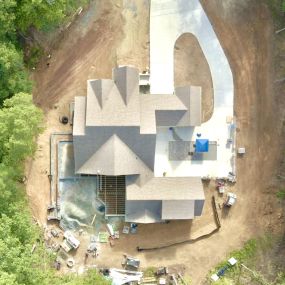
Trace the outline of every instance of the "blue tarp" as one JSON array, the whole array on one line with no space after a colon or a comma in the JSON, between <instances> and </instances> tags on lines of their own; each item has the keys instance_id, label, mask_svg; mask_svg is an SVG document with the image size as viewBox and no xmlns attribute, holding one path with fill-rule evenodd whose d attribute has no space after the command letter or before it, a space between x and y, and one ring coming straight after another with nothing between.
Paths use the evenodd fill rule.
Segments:
<instances>
[{"instance_id":1,"label":"blue tarp","mask_svg":"<svg viewBox=\"0 0 285 285\"><path fill-rule=\"evenodd\" d=\"M209 140L207 139L196 139L196 144L195 151L198 152L208 152L209 150Z\"/></svg>"}]
</instances>

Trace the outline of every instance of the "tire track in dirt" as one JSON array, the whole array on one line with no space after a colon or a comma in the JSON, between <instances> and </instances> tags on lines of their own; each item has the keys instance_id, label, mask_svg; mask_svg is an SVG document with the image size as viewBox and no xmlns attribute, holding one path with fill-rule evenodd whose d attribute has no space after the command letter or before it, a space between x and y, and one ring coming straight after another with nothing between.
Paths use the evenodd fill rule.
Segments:
<instances>
[{"instance_id":1,"label":"tire track in dirt","mask_svg":"<svg viewBox=\"0 0 285 285\"><path fill-rule=\"evenodd\" d=\"M75 29L71 30L68 36L71 41L75 41L73 37L77 37L75 44L69 46L69 40L62 43L54 53L49 67L47 67L44 59L39 66L39 72L34 76L37 83L36 89L34 93L34 99L37 104L44 108L49 108L60 98L68 93L72 93L71 96L78 95L73 90L80 89L86 89L86 80L90 74L91 66L95 67L92 74L99 78L111 77L112 66L116 65L116 47L122 39L123 35L122 29L123 27L123 19L121 13L121 9L112 4L109 0L102 3L103 7L97 7L102 10L95 20L94 24L86 34L82 38Z\"/></svg>"}]
</instances>

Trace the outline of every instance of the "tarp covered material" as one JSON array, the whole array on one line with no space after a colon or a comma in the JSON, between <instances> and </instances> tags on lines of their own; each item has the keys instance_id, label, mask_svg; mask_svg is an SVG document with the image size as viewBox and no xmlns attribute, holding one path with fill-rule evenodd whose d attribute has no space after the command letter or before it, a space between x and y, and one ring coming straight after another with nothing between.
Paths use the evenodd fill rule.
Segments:
<instances>
[{"instance_id":1,"label":"tarp covered material","mask_svg":"<svg viewBox=\"0 0 285 285\"><path fill-rule=\"evenodd\" d=\"M209 140L207 139L196 139L196 144L195 151L198 152L208 152L209 150Z\"/></svg>"},{"instance_id":2,"label":"tarp covered material","mask_svg":"<svg viewBox=\"0 0 285 285\"><path fill-rule=\"evenodd\" d=\"M122 270L111 268L110 271L109 276L111 277L112 281L112 285L119 285L128 284L131 282L140 282L143 276L143 273L141 272Z\"/></svg>"}]
</instances>

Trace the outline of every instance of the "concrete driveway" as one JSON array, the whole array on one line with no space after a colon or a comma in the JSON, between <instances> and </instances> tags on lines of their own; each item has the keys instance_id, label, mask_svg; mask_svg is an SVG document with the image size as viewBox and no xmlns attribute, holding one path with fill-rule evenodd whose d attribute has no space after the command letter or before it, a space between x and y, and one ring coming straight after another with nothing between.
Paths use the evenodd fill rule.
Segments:
<instances>
[{"instance_id":1,"label":"concrete driveway","mask_svg":"<svg viewBox=\"0 0 285 285\"><path fill-rule=\"evenodd\" d=\"M201 133L202 137L217 142L217 161L202 161L196 162L190 161L174 162L168 160L168 141L173 140L172 133L167 129L163 128L158 131L156 155L155 174L160 177L165 171L168 176L204 176L209 175L215 177L226 177L230 171L235 172L235 131L231 132L232 125L226 122L227 117L233 117L233 110L234 90L232 73L227 59L219 41L207 16L203 8L198 0L151 0L150 25L150 74L151 94L172 94L174 90L174 48L176 40L184 33L192 33L198 40L210 68L213 83L214 99L214 111L210 120L198 127L184 128L177 128L176 133L184 140L195 141L197 133ZM227 141L230 135L233 141L230 145Z\"/></svg>"}]
</instances>

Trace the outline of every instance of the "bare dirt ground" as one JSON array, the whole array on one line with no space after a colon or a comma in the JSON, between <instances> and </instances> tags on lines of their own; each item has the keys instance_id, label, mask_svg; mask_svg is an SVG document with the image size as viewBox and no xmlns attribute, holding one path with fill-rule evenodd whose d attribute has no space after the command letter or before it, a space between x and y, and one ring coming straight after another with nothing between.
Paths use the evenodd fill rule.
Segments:
<instances>
[{"instance_id":1,"label":"bare dirt ground","mask_svg":"<svg viewBox=\"0 0 285 285\"><path fill-rule=\"evenodd\" d=\"M149 69L149 22L150 0L140 0L142 1L134 0L123 0L122 13L124 21L124 25L123 30L124 36L118 48L117 53L117 64L122 65L127 64L136 66L141 72Z\"/></svg>"},{"instance_id":2,"label":"bare dirt ground","mask_svg":"<svg viewBox=\"0 0 285 285\"><path fill-rule=\"evenodd\" d=\"M175 45L174 54L174 80L175 86L184 86L188 85L201 86L202 88L202 118L203 122L209 120L213 112L213 90L212 79L210 69L207 61L205 57L198 41L196 37L193 34L187 33L180 36L177 40Z\"/></svg>"},{"instance_id":3,"label":"bare dirt ground","mask_svg":"<svg viewBox=\"0 0 285 285\"><path fill-rule=\"evenodd\" d=\"M138 256L142 262L142 266L175 265L183 267L186 273L190 275L194 284L203 284L203 280L209 269L227 256L228 252L241 246L248 239L267 230L277 232L283 225L281 207L275 198L276 186L270 182L279 164L282 125L272 86L273 75L272 64L272 25L268 9L258 1L202 0L203 5L226 52L234 75L235 91L235 112L237 117L238 131L237 145L245 145L247 153L245 157L237 160L238 182L232 190L238 194L238 203L227 213L221 213L222 227L219 232L194 244L185 244L155 251L136 253L136 246L160 245L172 241L180 241L210 230L213 226L213 219L209 202L211 195L215 193L213 183L205 187L205 193L208 198L204 216L191 222L175 222L165 225L140 225L136 235L122 236L113 248L104 245L95 264L120 267L123 252ZM147 49L148 45L148 2L138 0L124 1L107 0L91 2L90 9L83 13L64 35L63 39L53 52L49 69L46 65L47 59L43 60L33 75L37 85L34 94L35 102L45 110L46 129L38 139L39 148L34 159L27 164L27 189L33 214L41 224L46 224L46 207L49 202L49 182L47 176L49 172L49 137L52 132L66 130L71 127L59 124L59 116L67 113L67 105L75 95L86 95L86 79L91 78L110 78L112 67L118 64L131 64L139 66L143 71L148 65ZM82 242L81 252L77 258L81 259L85 250ZM130 44L132 48L124 46Z\"/></svg>"}]
</instances>

